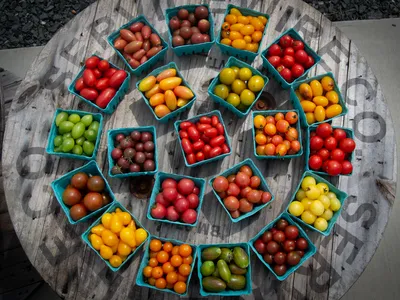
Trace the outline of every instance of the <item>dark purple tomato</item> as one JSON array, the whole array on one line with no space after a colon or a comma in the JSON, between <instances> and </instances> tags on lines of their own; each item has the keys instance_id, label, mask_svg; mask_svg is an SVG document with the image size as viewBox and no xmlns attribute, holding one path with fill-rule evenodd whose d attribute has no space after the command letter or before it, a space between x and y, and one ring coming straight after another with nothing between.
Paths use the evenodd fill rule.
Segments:
<instances>
[{"instance_id":1,"label":"dark purple tomato","mask_svg":"<svg viewBox=\"0 0 400 300\"><path fill-rule=\"evenodd\" d=\"M278 252L280 248L279 244L275 241L271 241L267 243L267 247L266 248L268 253L272 254L272 255Z\"/></svg>"},{"instance_id":2,"label":"dark purple tomato","mask_svg":"<svg viewBox=\"0 0 400 300\"><path fill-rule=\"evenodd\" d=\"M154 152L145 152L145 155L146 159L152 159L153 161L154 157Z\"/></svg>"},{"instance_id":3,"label":"dark purple tomato","mask_svg":"<svg viewBox=\"0 0 400 300\"><path fill-rule=\"evenodd\" d=\"M141 141L144 143L148 141L153 141L153 135L149 132L143 132L141 136Z\"/></svg>"},{"instance_id":4,"label":"dark purple tomato","mask_svg":"<svg viewBox=\"0 0 400 300\"><path fill-rule=\"evenodd\" d=\"M285 263L286 259L286 254L282 252L277 252L274 256L274 262L279 265L281 265Z\"/></svg>"},{"instance_id":5,"label":"dark purple tomato","mask_svg":"<svg viewBox=\"0 0 400 300\"><path fill-rule=\"evenodd\" d=\"M254 243L255 244L253 244L258 253L262 254L266 253L267 250L266 245L261 239L257 239Z\"/></svg>"},{"instance_id":6,"label":"dark purple tomato","mask_svg":"<svg viewBox=\"0 0 400 300\"><path fill-rule=\"evenodd\" d=\"M144 149L147 153L148 152L154 151L155 146L153 141L148 141L144 143Z\"/></svg>"},{"instance_id":7,"label":"dark purple tomato","mask_svg":"<svg viewBox=\"0 0 400 300\"><path fill-rule=\"evenodd\" d=\"M144 150L144 144L140 142L135 145L135 150L139 152L143 152Z\"/></svg>"},{"instance_id":8,"label":"dark purple tomato","mask_svg":"<svg viewBox=\"0 0 400 300\"><path fill-rule=\"evenodd\" d=\"M191 25L190 21L186 20L183 20L181 23L181 29L180 27L181 31L184 27L189 27L190 29Z\"/></svg>"},{"instance_id":9,"label":"dark purple tomato","mask_svg":"<svg viewBox=\"0 0 400 300\"><path fill-rule=\"evenodd\" d=\"M301 256L299 257L303 257L305 253L304 252L303 250L296 250L296 252Z\"/></svg>"},{"instance_id":10,"label":"dark purple tomato","mask_svg":"<svg viewBox=\"0 0 400 300\"><path fill-rule=\"evenodd\" d=\"M71 185L76 188L78 189L82 189L86 188L87 182L89 178L87 174L82 172L80 172L76 174L71 178Z\"/></svg>"},{"instance_id":11,"label":"dark purple tomato","mask_svg":"<svg viewBox=\"0 0 400 300\"><path fill-rule=\"evenodd\" d=\"M82 196L79 190L73 187L67 187L64 191L62 195L62 199L65 204L69 206L72 206L80 202L82 198Z\"/></svg>"},{"instance_id":12,"label":"dark purple tomato","mask_svg":"<svg viewBox=\"0 0 400 300\"><path fill-rule=\"evenodd\" d=\"M146 158L144 153L142 152L137 152L135 155L135 162L139 164L143 164L145 162Z\"/></svg>"},{"instance_id":13,"label":"dark purple tomato","mask_svg":"<svg viewBox=\"0 0 400 300\"><path fill-rule=\"evenodd\" d=\"M122 172L120 167L118 166L113 166L111 170L111 174L115 175L117 174L121 174L124 172Z\"/></svg>"},{"instance_id":14,"label":"dark purple tomato","mask_svg":"<svg viewBox=\"0 0 400 300\"><path fill-rule=\"evenodd\" d=\"M274 263L274 258L273 260L274 256L271 254L267 253L266 252L263 256L264 261L271 265L272 264Z\"/></svg>"},{"instance_id":15,"label":"dark purple tomato","mask_svg":"<svg viewBox=\"0 0 400 300\"><path fill-rule=\"evenodd\" d=\"M284 230L287 239L293 240L297 239L298 235L299 235L299 231L297 227L293 225L291 225L286 227L285 232Z\"/></svg>"},{"instance_id":16,"label":"dark purple tomato","mask_svg":"<svg viewBox=\"0 0 400 300\"><path fill-rule=\"evenodd\" d=\"M191 27L182 27L180 30L180 36L185 39L189 39L192 35L193 31L192 33Z\"/></svg>"},{"instance_id":17,"label":"dark purple tomato","mask_svg":"<svg viewBox=\"0 0 400 300\"><path fill-rule=\"evenodd\" d=\"M130 165L128 160L126 158L122 157L117 161L117 165L123 170L128 170Z\"/></svg>"},{"instance_id":18,"label":"dark purple tomato","mask_svg":"<svg viewBox=\"0 0 400 300\"><path fill-rule=\"evenodd\" d=\"M293 240L285 240L283 244L283 248L286 253L288 253L295 250L296 248L296 242Z\"/></svg>"},{"instance_id":19,"label":"dark purple tomato","mask_svg":"<svg viewBox=\"0 0 400 300\"><path fill-rule=\"evenodd\" d=\"M155 164L153 160L148 159L144 161L143 167L145 171L154 171L155 169Z\"/></svg>"},{"instance_id":20,"label":"dark purple tomato","mask_svg":"<svg viewBox=\"0 0 400 300\"><path fill-rule=\"evenodd\" d=\"M123 156L127 159L131 159L135 156L136 152L136 150L132 148L126 148L123 153Z\"/></svg>"},{"instance_id":21,"label":"dark purple tomato","mask_svg":"<svg viewBox=\"0 0 400 300\"><path fill-rule=\"evenodd\" d=\"M118 133L115 139L117 142L121 142L125 137L124 135L120 133L119 135Z\"/></svg>"},{"instance_id":22,"label":"dark purple tomato","mask_svg":"<svg viewBox=\"0 0 400 300\"><path fill-rule=\"evenodd\" d=\"M272 241L273 237L272 233L270 231L266 231L262 234L261 239L264 243L268 243L268 242Z\"/></svg>"},{"instance_id":23,"label":"dark purple tomato","mask_svg":"<svg viewBox=\"0 0 400 300\"><path fill-rule=\"evenodd\" d=\"M275 265L274 268L274 272L279 276L281 276L285 274L287 270L287 269L286 265Z\"/></svg>"},{"instance_id":24,"label":"dark purple tomato","mask_svg":"<svg viewBox=\"0 0 400 300\"><path fill-rule=\"evenodd\" d=\"M112 201L110 195L106 193L102 193L102 204L103 206L108 204Z\"/></svg>"},{"instance_id":25,"label":"dark purple tomato","mask_svg":"<svg viewBox=\"0 0 400 300\"><path fill-rule=\"evenodd\" d=\"M176 30L180 28L180 21L177 16L175 16L171 18L169 22L169 25L172 30Z\"/></svg>"},{"instance_id":26,"label":"dark purple tomato","mask_svg":"<svg viewBox=\"0 0 400 300\"><path fill-rule=\"evenodd\" d=\"M140 172L141 170L141 168L139 164L133 163L134 164L130 164L129 169L130 172Z\"/></svg>"},{"instance_id":27,"label":"dark purple tomato","mask_svg":"<svg viewBox=\"0 0 400 300\"><path fill-rule=\"evenodd\" d=\"M133 142L131 138L126 138L122 140L121 139L120 145L122 150L123 149L129 148L133 147Z\"/></svg>"},{"instance_id":28,"label":"dark purple tomato","mask_svg":"<svg viewBox=\"0 0 400 300\"><path fill-rule=\"evenodd\" d=\"M138 131L133 131L130 133L130 137L135 141L139 141L141 138L141 133Z\"/></svg>"},{"instance_id":29,"label":"dark purple tomato","mask_svg":"<svg viewBox=\"0 0 400 300\"><path fill-rule=\"evenodd\" d=\"M177 17L178 15L178 18L182 20L186 20L188 18L189 14L188 10L187 10L183 8L181 8L178 12Z\"/></svg>"},{"instance_id":30,"label":"dark purple tomato","mask_svg":"<svg viewBox=\"0 0 400 300\"><path fill-rule=\"evenodd\" d=\"M301 256L295 251L291 251L287 256L287 264L291 266L295 266L296 265L300 262L301 258Z\"/></svg>"},{"instance_id":31,"label":"dark purple tomato","mask_svg":"<svg viewBox=\"0 0 400 300\"><path fill-rule=\"evenodd\" d=\"M296 241L296 248L299 250L307 250L308 246L308 243L306 239L304 238L298 238Z\"/></svg>"},{"instance_id":32,"label":"dark purple tomato","mask_svg":"<svg viewBox=\"0 0 400 300\"><path fill-rule=\"evenodd\" d=\"M196 44L201 43L204 41L203 35L200 33L194 33L193 35L192 33L191 39L192 40L190 40L192 44Z\"/></svg>"},{"instance_id":33,"label":"dark purple tomato","mask_svg":"<svg viewBox=\"0 0 400 300\"><path fill-rule=\"evenodd\" d=\"M87 214L87 210L85 206L83 204L79 203L71 207L70 211L70 215L73 220L76 221L86 216Z\"/></svg>"},{"instance_id":34,"label":"dark purple tomato","mask_svg":"<svg viewBox=\"0 0 400 300\"><path fill-rule=\"evenodd\" d=\"M101 194L96 192L90 192L86 194L83 200L83 202L85 206L89 211L93 211L97 210L101 208L103 204L103 198Z\"/></svg>"},{"instance_id":35,"label":"dark purple tomato","mask_svg":"<svg viewBox=\"0 0 400 300\"><path fill-rule=\"evenodd\" d=\"M197 26L198 26L199 29L201 33L205 33L209 31L210 27L210 24L208 20L204 19L203 19L199 21Z\"/></svg>"},{"instance_id":36,"label":"dark purple tomato","mask_svg":"<svg viewBox=\"0 0 400 300\"><path fill-rule=\"evenodd\" d=\"M282 231L286 230L284 229L290 224L284 219L280 219L276 224L275 226L278 230Z\"/></svg>"},{"instance_id":37,"label":"dark purple tomato","mask_svg":"<svg viewBox=\"0 0 400 300\"><path fill-rule=\"evenodd\" d=\"M197 24L197 20L194 14L195 13L189 13L188 19L192 26L196 25Z\"/></svg>"},{"instance_id":38,"label":"dark purple tomato","mask_svg":"<svg viewBox=\"0 0 400 300\"><path fill-rule=\"evenodd\" d=\"M283 232L279 230L273 234L273 238L276 242L280 243L284 242L286 238L284 232Z\"/></svg>"},{"instance_id":39,"label":"dark purple tomato","mask_svg":"<svg viewBox=\"0 0 400 300\"><path fill-rule=\"evenodd\" d=\"M175 36L173 36L172 40L172 44L174 47L181 46L185 44L185 40L179 35Z\"/></svg>"},{"instance_id":40,"label":"dark purple tomato","mask_svg":"<svg viewBox=\"0 0 400 300\"><path fill-rule=\"evenodd\" d=\"M200 6L196 7L194 14L197 20L206 19L208 18L209 12L207 8L208 7L203 6Z\"/></svg>"},{"instance_id":41,"label":"dark purple tomato","mask_svg":"<svg viewBox=\"0 0 400 300\"><path fill-rule=\"evenodd\" d=\"M103 191L105 187L105 183L104 179L100 176L96 175L89 178L87 182L87 187L90 191L99 192Z\"/></svg>"},{"instance_id":42,"label":"dark purple tomato","mask_svg":"<svg viewBox=\"0 0 400 300\"><path fill-rule=\"evenodd\" d=\"M174 31L172 35L173 37L181 35L180 34L180 29L178 29Z\"/></svg>"},{"instance_id":43,"label":"dark purple tomato","mask_svg":"<svg viewBox=\"0 0 400 300\"><path fill-rule=\"evenodd\" d=\"M118 160L121 156L122 158L123 153L121 149L115 148L114 148L111 153L111 155L114 160Z\"/></svg>"},{"instance_id":44,"label":"dark purple tomato","mask_svg":"<svg viewBox=\"0 0 400 300\"><path fill-rule=\"evenodd\" d=\"M193 26L192 28L191 26L192 33L200 33L200 31L198 27Z\"/></svg>"}]
</instances>

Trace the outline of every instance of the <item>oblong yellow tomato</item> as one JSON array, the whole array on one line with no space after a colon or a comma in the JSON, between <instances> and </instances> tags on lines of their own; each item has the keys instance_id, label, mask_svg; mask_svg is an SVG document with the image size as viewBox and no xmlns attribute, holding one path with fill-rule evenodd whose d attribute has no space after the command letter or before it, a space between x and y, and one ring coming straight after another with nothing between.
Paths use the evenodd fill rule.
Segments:
<instances>
[{"instance_id":1,"label":"oblong yellow tomato","mask_svg":"<svg viewBox=\"0 0 400 300\"><path fill-rule=\"evenodd\" d=\"M132 219L131 215L127 212L121 212L116 214L118 215L118 216L124 226L127 226L132 220Z\"/></svg>"},{"instance_id":2,"label":"oblong yellow tomato","mask_svg":"<svg viewBox=\"0 0 400 300\"><path fill-rule=\"evenodd\" d=\"M176 73L176 69L171 68L166 70L165 70L158 74L156 78L157 82L161 82L164 79L172 77L175 77L177 72Z\"/></svg>"},{"instance_id":3,"label":"oblong yellow tomato","mask_svg":"<svg viewBox=\"0 0 400 300\"><path fill-rule=\"evenodd\" d=\"M304 100L305 101L301 101L300 103L305 113L306 112L314 112L316 105L312 101Z\"/></svg>"},{"instance_id":4,"label":"oblong yellow tomato","mask_svg":"<svg viewBox=\"0 0 400 300\"><path fill-rule=\"evenodd\" d=\"M334 82L333 78L329 77L330 76L326 76L321 79L321 84L323 88L324 91L328 92L333 90L334 88Z\"/></svg>"},{"instance_id":5,"label":"oblong yellow tomato","mask_svg":"<svg viewBox=\"0 0 400 300\"><path fill-rule=\"evenodd\" d=\"M136 225L134 220L132 220L127 226L129 228L133 228L131 229L136 230Z\"/></svg>"},{"instance_id":6,"label":"oblong yellow tomato","mask_svg":"<svg viewBox=\"0 0 400 300\"><path fill-rule=\"evenodd\" d=\"M165 98L164 93L158 93L154 95L150 98L149 103L152 107L154 107L158 105L163 104L165 102Z\"/></svg>"},{"instance_id":7,"label":"oblong yellow tomato","mask_svg":"<svg viewBox=\"0 0 400 300\"><path fill-rule=\"evenodd\" d=\"M149 99L154 95L158 93L159 93L163 92L159 85L160 84L155 84L149 91L145 92L145 96L148 100Z\"/></svg>"},{"instance_id":8,"label":"oblong yellow tomato","mask_svg":"<svg viewBox=\"0 0 400 300\"><path fill-rule=\"evenodd\" d=\"M177 105L177 100L175 95L173 91L169 90L168 89L165 93L165 103L168 108L172 111L174 111L176 109Z\"/></svg>"},{"instance_id":9,"label":"oblong yellow tomato","mask_svg":"<svg viewBox=\"0 0 400 300\"><path fill-rule=\"evenodd\" d=\"M243 35L240 32L236 31L230 31L229 38L233 41L239 39L243 39Z\"/></svg>"},{"instance_id":10,"label":"oblong yellow tomato","mask_svg":"<svg viewBox=\"0 0 400 300\"><path fill-rule=\"evenodd\" d=\"M222 39L221 40L221 44L222 44L230 46L232 41L228 38L224 38Z\"/></svg>"},{"instance_id":11,"label":"oblong yellow tomato","mask_svg":"<svg viewBox=\"0 0 400 300\"><path fill-rule=\"evenodd\" d=\"M139 91L144 92L148 91L153 88L156 83L156 77L154 76L149 76L145 78L140 82L138 87Z\"/></svg>"},{"instance_id":12,"label":"oblong yellow tomato","mask_svg":"<svg viewBox=\"0 0 400 300\"><path fill-rule=\"evenodd\" d=\"M122 260L120 256L116 255L113 255L109 260L110 265L115 268L117 268L122 264Z\"/></svg>"},{"instance_id":13,"label":"oblong yellow tomato","mask_svg":"<svg viewBox=\"0 0 400 300\"><path fill-rule=\"evenodd\" d=\"M328 99L329 103L334 104L338 104L339 102L339 96L337 92L335 91L330 91L326 93L325 96Z\"/></svg>"},{"instance_id":14,"label":"oblong yellow tomato","mask_svg":"<svg viewBox=\"0 0 400 300\"><path fill-rule=\"evenodd\" d=\"M338 104L332 104L334 105L330 105L326 110L326 118L332 118L342 113L342 106Z\"/></svg>"},{"instance_id":15,"label":"oblong yellow tomato","mask_svg":"<svg viewBox=\"0 0 400 300\"><path fill-rule=\"evenodd\" d=\"M233 31L239 32L241 29L242 28L246 25L243 24L237 23L235 24L231 26L230 25L230 30Z\"/></svg>"},{"instance_id":16,"label":"oblong yellow tomato","mask_svg":"<svg viewBox=\"0 0 400 300\"><path fill-rule=\"evenodd\" d=\"M312 124L316 122L315 117L313 112L308 112L304 115L306 115L306 120L308 124Z\"/></svg>"},{"instance_id":17,"label":"oblong yellow tomato","mask_svg":"<svg viewBox=\"0 0 400 300\"><path fill-rule=\"evenodd\" d=\"M305 100L310 100L314 97L313 96L312 90L309 84L305 83L304 83L299 86L299 92Z\"/></svg>"},{"instance_id":18,"label":"oblong yellow tomato","mask_svg":"<svg viewBox=\"0 0 400 300\"><path fill-rule=\"evenodd\" d=\"M186 105L186 104L190 101L185 99L179 98L177 101L177 105L178 107L182 107Z\"/></svg>"},{"instance_id":19,"label":"oblong yellow tomato","mask_svg":"<svg viewBox=\"0 0 400 300\"><path fill-rule=\"evenodd\" d=\"M317 80L312 80L309 85L310 85L311 89L312 89L313 97L320 96L324 95L323 94L323 89L321 83Z\"/></svg>"},{"instance_id":20,"label":"oblong yellow tomato","mask_svg":"<svg viewBox=\"0 0 400 300\"><path fill-rule=\"evenodd\" d=\"M234 8L233 7L230 11L230 14L237 16L237 17L242 16L242 13L238 10L240 9Z\"/></svg>"},{"instance_id":21,"label":"oblong yellow tomato","mask_svg":"<svg viewBox=\"0 0 400 300\"><path fill-rule=\"evenodd\" d=\"M193 93L188 87L184 86L178 86L174 88L174 94L179 98L186 99L184 100L189 100L194 97L194 95Z\"/></svg>"},{"instance_id":22,"label":"oblong yellow tomato","mask_svg":"<svg viewBox=\"0 0 400 300\"><path fill-rule=\"evenodd\" d=\"M242 38L238 39L233 40L232 44L232 48L233 46L234 48L242 50L246 48L246 43L244 39Z\"/></svg>"},{"instance_id":23,"label":"oblong yellow tomato","mask_svg":"<svg viewBox=\"0 0 400 300\"><path fill-rule=\"evenodd\" d=\"M295 92L296 95L300 101L301 101L305 100L302 95L301 95L299 90L297 89Z\"/></svg>"},{"instance_id":24,"label":"oblong yellow tomato","mask_svg":"<svg viewBox=\"0 0 400 300\"><path fill-rule=\"evenodd\" d=\"M159 104L161 105L157 105L154 109L154 111L157 117L161 118L170 113L171 112L167 106L163 104Z\"/></svg>"},{"instance_id":25,"label":"oblong yellow tomato","mask_svg":"<svg viewBox=\"0 0 400 300\"><path fill-rule=\"evenodd\" d=\"M328 105L328 99L326 97L322 96L316 96L313 98L313 102L318 106L322 106L324 107Z\"/></svg>"},{"instance_id":26,"label":"oblong yellow tomato","mask_svg":"<svg viewBox=\"0 0 400 300\"><path fill-rule=\"evenodd\" d=\"M167 90L171 90L180 85L182 81L182 78L178 77L171 77L161 80L160 84L160 88L165 91Z\"/></svg>"},{"instance_id":27,"label":"oblong yellow tomato","mask_svg":"<svg viewBox=\"0 0 400 300\"><path fill-rule=\"evenodd\" d=\"M246 25L250 22L248 18L245 16L238 16L237 21L238 19L238 23L240 23L244 25Z\"/></svg>"},{"instance_id":28,"label":"oblong yellow tomato","mask_svg":"<svg viewBox=\"0 0 400 300\"><path fill-rule=\"evenodd\" d=\"M325 120L325 110L323 106L318 105L318 107L317 105L314 111L314 115L315 119L317 122L321 122Z\"/></svg>"}]
</instances>

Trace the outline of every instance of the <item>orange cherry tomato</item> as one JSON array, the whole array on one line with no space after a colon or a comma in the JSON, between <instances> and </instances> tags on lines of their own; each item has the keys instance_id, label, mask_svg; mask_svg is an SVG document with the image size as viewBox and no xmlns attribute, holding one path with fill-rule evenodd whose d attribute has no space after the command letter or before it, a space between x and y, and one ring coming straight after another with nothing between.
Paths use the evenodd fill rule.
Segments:
<instances>
[{"instance_id":1,"label":"orange cherry tomato","mask_svg":"<svg viewBox=\"0 0 400 300\"><path fill-rule=\"evenodd\" d=\"M157 266L156 268L155 266L152 270L152 277L156 279L161 278L163 275L163 271L161 267Z\"/></svg>"},{"instance_id":2,"label":"orange cherry tomato","mask_svg":"<svg viewBox=\"0 0 400 300\"><path fill-rule=\"evenodd\" d=\"M298 120L298 116L296 112L287 112L285 116L285 120L291 125L295 124Z\"/></svg>"},{"instance_id":3,"label":"orange cherry tomato","mask_svg":"<svg viewBox=\"0 0 400 300\"><path fill-rule=\"evenodd\" d=\"M301 145L299 141L297 140L293 141L291 143L291 150L295 152L296 153L300 151Z\"/></svg>"},{"instance_id":4,"label":"orange cherry tomato","mask_svg":"<svg viewBox=\"0 0 400 300\"><path fill-rule=\"evenodd\" d=\"M152 258L156 258L156 257L158 253L159 252L150 251L149 257Z\"/></svg>"},{"instance_id":5,"label":"orange cherry tomato","mask_svg":"<svg viewBox=\"0 0 400 300\"><path fill-rule=\"evenodd\" d=\"M174 284L178 281L178 275L177 273L173 271L174 272L169 272L166 277L167 283Z\"/></svg>"},{"instance_id":6,"label":"orange cherry tomato","mask_svg":"<svg viewBox=\"0 0 400 300\"><path fill-rule=\"evenodd\" d=\"M157 239L153 239L152 241L151 239L150 246L150 250L156 252L160 251L162 247L162 245L161 241Z\"/></svg>"},{"instance_id":7,"label":"orange cherry tomato","mask_svg":"<svg viewBox=\"0 0 400 300\"><path fill-rule=\"evenodd\" d=\"M158 262L164 264L162 263L166 263L169 259L169 254L167 252L162 250L163 251L158 252L157 256L157 260Z\"/></svg>"},{"instance_id":8,"label":"orange cherry tomato","mask_svg":"<svg viewBox=\"0 0 400 300\"><path fill-rule=\"evenodd\" d=\"M191 255L187 257L184 257L183 259L183 263L186 264L191 265L193 261L193 257Z\"/></svg>"},{"instance_id":9,"label":"orange cherry tomato","mask_svg":"<svg viewBox=\"0 0 400 300\"><path fill-rule=\"evenodd\" d=\"M281 133L285 133L289 130L290 126L290 125L287 121L283 119L284 120L281 120L277 121L276 125L277 131Z\"/></svg>"},{"instance_id":10,"label":"orange cherry tomato","mask_svg":"<svg viewBox=\"0 0 400 300\"><path fill-rule=\"evenodd\" d=\"M288 150L286 146L283 143L278 145L277 146L275 151L278 156L285 156Z\"/></svg>"},{"instance_id":11,"label":"orange cherry tomato","mask_svg":"<svg viewBox=\"0 0 400 300\"><path fill-rule=\"evenodd\" d=\"M150 278L152 275L152 269L154 269L150 266L146 266L143 270L143 276L144 276L148 278Z\"/></svg>"},{"instance_id":12,"label":"orange cherry tomato","mask_svg":"<svg viewBox=\"0 0 400 300\"><path fill-rule=\"evenodd\" d=\"M270 143L265 146L265 150L264 151L265 155L271 156L275 155L275 148L276 148L274 144Z\"/></svg>"},{"instance_id":13,"label":"orange cherry tomato","mask_svg":"<svg viewBox=\"0 0 400 300\"><path fill-rule=\"evenodd\" d=\"M155 285L156 279L152 277L148 279L148 283L153 286Z\"/></svg>"},{"instance_id":14,"label":"orange cherry tomato","mask_svg":"<svg viewBox=\"0 0 400 300\"><path fill-rule=\"evenodd\" d=\"M259 145L265 145L267 142L266 136L265 135L261 133L262 134L257 134L255 138L256 143Z\"/></svg>"},{"instance_id":15,"label":"orange cherry tomato","mask_svg":"<svg viewBox=\"0 0 400 300\"><path fill-rule=\"evenodd\" d=\"M167 274L174 271L175 269L170 262L165 262L162 267L163 268L163 272Z\"/></svg>"},{"instance_id":16,"label":"orange cherry tomato","mask_svg":"<svg viewBox=\"0 0 400 300\"><path fill-rule=\"evenodd\" d=\"M282 144L284 144L286 147L288 151L291 147L291 142L287 140L284 140Z\"/></svg>"},{"instance_id":17,"label":"orange cherry tomato","mask_svg":"<svg viewBox=\"0 0 400 300\"><path fill-rule=\"evenodd\" d=\"M179 267L182 263L183 260L181 256L179 255L173 255L171 258L170 263L171 261L172 266L177 267Z\"/></svg>"},{"instance_id":18,"label":"orange cherry tomato","mask_svg":"<svg viewBox=\"0 0 400 300\"><path fill-rule=\"evenodd\" d=\"M186 283L184 282L179 281L175 283L174 287L174 291L179 294L182 294L186 292Z\"/></svg>"},{"instance_id":19,"label":"orange cherry tomato","mask_svg":"<svg viewBox=\"0 0 400 300\"><path fill-rule=\"evenodd\" d=\"M158 278L155 283L155 286L160 289L162 289L166 288L167 284L166 280L163 278Z\"/></svg>"},{"instance_id":20,"label":"orange cherry tomato","mask_svg":"<svg viewBox=\"0 0 400 300\"><path fill-rule=\"evenodd\" d=\"M280 120L284 120L285 118L283 114L284 113L277 113L275 116L275 120L276 122Z\"/></svg>"},{"instance_id":21,"label":"orange cherry tomato","mask_svg":"<svg viewBox=\"0 0 400 300\"><path fill-rule=\"evenodd\" d=\"M178 274L178 281L185 282L187 282L187 276L184 276L179 273Z\"/></svg>"},{"instance_id":22,"label":"orange cherry tomato","mask_svg":"<svg viewBox=\"0 0 400 300\"><path fill-rule=\"evenodd\" d=\"M172 248L171 255L178 255L179 253L179 246L175 246Z\"/></svg>"},{"instance_id":23,"label":"orange cherry tomato","mask_svg":"<svg viewBox=\"0 0 400 300\"><path fill-rule=\"evenodd\" d=\"M186 257L192 254L192 247L190 245L186 244L183 244L179 246L179 253L182 257Z\"/></svg>"},{"instance_id":24,"label":"orange cherry tomato","mask_svg":"<svg viewBox=\"0 0 400 300\"><path fill-rule=\"evenodd\" d=\"M265 134L272 136L276 134L277 129L275 125L271 123L267 123L265 127L264 126L264 130Z\"/></svg>"},{"instance_id":25,"label":"orange cherry tomato","mask_svg":"<svg viewBox=\"0 0 400 300\"><path fill-rule=\"evenodd\" d=\"M173 247L172 243L170 242L166 242L165 244L164 242L163 249L164 251L168 252L168 253L172 251Z\"/></svg>"},{"instance_id":26,"label":"orange cherry tomato","mask_svg":"<svg viewBox=\"0 0 400 300\"><path fill-rule=\"evenodd\" d=\"M190 274L191 270L191 266L187 264L182 264L181 266L180 264L179 270L179 274L183 275L184 276L188 276Z\"/></svg>"},{"instance_id":27,"label":"orange cherry tomato","mask_svg":"<svg viewBox=\"0 0 400 300\"><path fill-rule=\"evenodd\" d=\"M158 260L155 258L150 258L148 264L149 266L153 267L157 267L158 265Z\"/></svg>"},{"instance_id":28,"label":"orange cherry tomato","mask_svg":"<svg viewBox=\"0 0 400 300\"><path fill-rule=\"evenodd\" d=\"M286 139L290 141L294 141L298 139L298 132L296 128L292 127L286 132L285 137Z\"/></svg>"},{"instance_id":29,"label":"orange cherry tomato","mask_svg":"<svg viewBox=\"0 0 400 300\"><path fill-rule=\"evenodd\" d=\"M282 136L278 135L274 135L272 138L271 142L276 146L277 146L283 142L283 140Z\"/></svg>"},{"instance_id":30,"label":"orange cherry tomato","mask_svg":"<svg viewBox=\"0 0 400 300\"><path fill-rule=\"evenodd\" d=\"M274 126L276 122L274 117L272 116L267 116L266 119L266 124L274 124Z\"/></svg>"}]
</instances>

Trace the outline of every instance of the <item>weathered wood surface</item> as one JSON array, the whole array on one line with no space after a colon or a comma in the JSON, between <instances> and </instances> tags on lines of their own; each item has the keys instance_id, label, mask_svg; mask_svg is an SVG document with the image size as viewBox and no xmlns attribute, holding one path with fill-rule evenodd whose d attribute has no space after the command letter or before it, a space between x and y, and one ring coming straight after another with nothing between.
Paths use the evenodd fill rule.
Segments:
<instances>
[{"instance_id":1,"label":"weathered wood surface","mask_svg":"<svg viewBox=\"0 0 400 300\"><path fill-rule=\"evenodd\" d=\"M45 147L53 113L57 107L95 111L67 93L67 86L87 56L96 53L123 67L122 63L106 42L106 36L138 14L144 14L166 39L167 33L163 12L166 8L183 4L187 1L110 1L100 0L80 14L55 35L35 61L19 89L13 102L4 138L3 165L6 198L15 229L30 260L44 278L60 296L70 299L101 299L176 298L171 295L139 287L134 284L140 259L140 254L118 273L112 273L96 254L83 244L80 235L90 224L70 226L50 190L49 185L54 179L84 163L45 155ZM378 246L388 220L396 177L396 153L392 121L378 83L370 68L353 43L316 10L298 0L240 1L228 2L268 13L271 17L266 37L261 45L262 49L286 29L294 26L305 39L322 57L322 62L311 74L321 74L331 70L335 75L345 97L349 110L348 116L333 122L354 128L357 142L355 169L352 178L342 177L334 182L350 196L332 234L325 238L310 231L310 236L318 248L318 253L284 282L278 282L256 258L252 255L253 279L253 294L245 299L338 299L343 296L364 270ZM286 207L304 168L304 158L280 161L256 161L252 155L251 118L237 120L229 111L221 109L231 140L233 151L232 155L217 163L194 169L185 168L173 128L173 122L163 125L156 123L134 87L137 79L133 77L130 90L112 116L105 116L105 132L111 128L145 125L155 125L157 129L161 170L207 178L251 156L265 176L276 198L275 202L261 213L233 225L208 188L198 226L192 229L151 222L146 218L147 201L133 198L129 193L128 180L110 179L110 184L119 201L134 213L152 234L174 238L197 244L203 243L247 241ZM181 119L218 108L207 95L208 80L215 76L227 59L215 45L207 57L203 55L177 58L170 49L165 59L158 66L174 60L199 97L192 109L180 115ZM281 89L272 79L266 88L277 100L279 108L290 108L288 92ZM227 1L204 1L209 3L215 18L217 31L221 24ZM106 136L103 134L97 161L104 171L108 169L106 154ZM190 286L190 297L199 298L197 275L193 276ZM262 66L259 56L253 64L257 67ZM190 3L202 3L198 0Z\"/></svg>"}]
</instances>

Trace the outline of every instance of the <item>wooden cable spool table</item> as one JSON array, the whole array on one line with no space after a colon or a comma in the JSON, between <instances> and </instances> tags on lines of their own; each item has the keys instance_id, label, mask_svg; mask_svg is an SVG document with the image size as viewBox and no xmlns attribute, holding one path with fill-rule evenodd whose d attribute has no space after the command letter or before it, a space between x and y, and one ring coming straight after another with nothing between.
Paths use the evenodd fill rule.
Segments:
<instances>
[{"instance_id":1,"label":"wooden cable spool table","mask_svg":"<svg viewBox=\"0 0 400 300\"><path fill-rule=\"evenodd\" d=\"M123 299L170 298L176 296L136 286L135 281L141 256L137 255L119 272L113 273L90 248L83 243L80 236L90 224L70 225L51 191L50 183L67 172L84 164L84 161L63 159L45 154L45 147L54 112L59 107L66 109L96 110L69 94L67 88L85 58L95 53L122 67L123 63L106 41L106 36L139 14L144 14L166 40L168 35L163 13L166 8L186 4L186 1L157 1L99 0L73 19L53 37L33 63L17 92L7 122L3 148L4 189L9 210L15 229L30 260L41 275L61 297L71 299ZM252 255L253 294L244 298L295 299L340 299L361 274L376 251L385 229L394 200L396 184L396 150L392 120L376 78L355 45L318 11L299 0L241 1L233 4L267 13L271 16L266 36L261 46L262 50L285 30L293 26L322 58L317 67L313 68L310 75L333 72L347 103L349 113L343 118L335 119L334 124L353 128L357 144L353 175L349 177L342 176L333 183L350 195L330 237L324 237L315 232L308 232L318 252L285 281L280 282ZM236 224L232 223L208 187L197 228L187 228L154 222L146 219L147 199L136 199L129 191L129 179L108 179L116 198L132 212L153 235L177 239L195 244L247 241L284 210L304 170L304 159L258 161L252 156L251 117L239 119L226 109L221 109L232 145L232 155L219 162L192 169L185 168L172 121L167 124L157 123L134 87L138 77L133 76L130 90L112 115L105 115L104 133L111 128L155 125L157 129L160 171L208 178L249 157L253 159L264 175L276 198L273 204L259 213ZM210 79L215 77L228 58L215 45L208 55L176 56L169 50L163 62L159 62L156 67L174 61L198 96L191 110L180 115L181 119L220 108L208 97L207 90ZM274 96L279 109L291 108L288 91L283 89L272 79L265 89ZM216 22L216 30L220 29L227 1L208 1ZM103 134L97 160L105 174L108 167L106 134ZM190 298L199 297L199 284L197 276L193 276L189 289ZM253 65L261 67L261 59L259 55ZM192 4L203 2L192 0Z\"/></svg>"}]
</instances>

